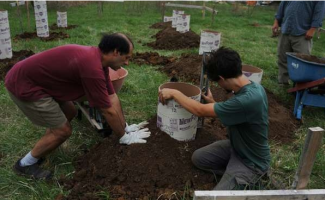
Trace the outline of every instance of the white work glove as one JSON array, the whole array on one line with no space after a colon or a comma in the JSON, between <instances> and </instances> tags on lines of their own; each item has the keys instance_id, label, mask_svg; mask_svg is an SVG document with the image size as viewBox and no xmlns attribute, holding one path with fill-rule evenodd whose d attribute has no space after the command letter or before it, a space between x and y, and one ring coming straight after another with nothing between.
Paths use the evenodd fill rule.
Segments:
<instances>
[{"instance_id":1,"label":"white work glove","mask_svg":"<svg viewBox=\"0 0 325 200\"><path fill-rule=\"evenodd\" d=\"M142 122L138 124L133 124L129 126L128 125L127 123L125 129L125 130L127 133L132 132L138 131L139 130L143 128L148 124L150 123L146 121L145 121L143 122Z\"/></svg>"},{"instance_id":2,"label":"white work glove","mask_svg":"<svg viewBox=\"0 0 325 200\"><path fill-rule=\"evenodd\" d=\"M127 133L127 132L119 139L120 144L127 144L127 145L135 143L146 143L146 139L145 141L144 139L149 137L151 133L148 128L147 128L136 131Z\"/></svg>"}]
</instances>

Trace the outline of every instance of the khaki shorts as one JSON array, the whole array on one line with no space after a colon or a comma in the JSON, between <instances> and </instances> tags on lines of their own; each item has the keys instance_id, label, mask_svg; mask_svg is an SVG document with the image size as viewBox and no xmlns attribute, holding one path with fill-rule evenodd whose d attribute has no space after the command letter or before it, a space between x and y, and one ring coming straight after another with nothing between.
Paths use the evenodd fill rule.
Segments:
<instances>
[{"instance_id":1,"label":"khaki shorts","mask_svg":"<svg viewBox=\"0 0 325 200\"><path fill-rule=\"evenodd\" d=\"M42 99L35 101L24 101L20 100L8 91L9 95L14 102L19 108L28 118L33 124L44 127L49 128L57 128L61 127L65 122L66 124L67 119L65 115L61 109L60 104L57 102L51 97L42 98Z\"/></svg>"}]
</instances>

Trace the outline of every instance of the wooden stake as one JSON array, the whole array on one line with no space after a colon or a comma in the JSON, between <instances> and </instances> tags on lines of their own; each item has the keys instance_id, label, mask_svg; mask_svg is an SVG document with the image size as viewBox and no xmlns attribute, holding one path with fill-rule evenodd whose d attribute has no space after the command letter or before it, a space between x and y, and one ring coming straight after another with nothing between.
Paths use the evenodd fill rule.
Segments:
<instances>
[{"instance_id":1,"label":"wooden stake","mask_svg":"<svg viewBox=\"0 0 325 200\"><path fill-rule=\"evenodd\" d=\"M28 22L28 28L30 31L30 20L29 7L29 1L25 1L26 5L27 14Z\"/></svg>"},{"instance_id":2,"label":"wooden stake","mask_svg":"<svg viewBox=\"0 0 325 200\"><path fill-rule=\"evenodd\" d=\"M216 15L215 10L215 5L214 3L213 7L212 11L213 9L212 14L212 18L211 25L213 26L215 19L215 13Z\"/></svg>"},{"instance_id":3,"label":"wooden stake","mask_svg":"<svg viewBox=\"0 0 325 200\"><path fill-rule=\"evenodd\" d=\"M163 2L161 3L162 9L162 22L164 22L165 10L165 2Z\"/></svg>"},{"instance_id":4,"label":"wooden stake","mask_svg":"<svg viewBox=\"0 0 325 200\"><path fill-rule=\"evenodd\" d=\"M16 1L17 9L17 14L19 18L19 21L21 30L21 34L23 34L24 30L23 29L22 20L21 13L19 7L19 3L20 2Z\"/></svg>"},{"instance_id":5,"label":"wooden stake","mask_svg":"<svg viewBox=\"0 0 325 200\"><path fill-rule=\"evenodd\" d=\"M98 14L101 18L103 11L103 2L102 1L98 1L97 6Z\"/></svg>"},{"instance_id":6,"label":"wooden stake","mask_svg":"<svg viewBox=\"0 0 325 200\"><path fill-rule=\"evenodd\" d=\"M205 19L205 2L204 0L203 4L202 8L203 6L202 13L202 18Z\"/></svg>"},{"instance_id":7,"label":"wooden stake","mask_svg":"<svg viewBox=\"0 0 325 200\"><path fill-rule=\"evenodd\" d=\"M309 128L309 132L308 132L306 137L304 146L300 159L298 168L295 176L295 180L292 185L293 190L294 189L303 189L307 187L310 177L312 170L316 157L318 151L321 146L324 129L323 129L319 127L315 127L313 128Z\"/></svg>"}]
</instances>

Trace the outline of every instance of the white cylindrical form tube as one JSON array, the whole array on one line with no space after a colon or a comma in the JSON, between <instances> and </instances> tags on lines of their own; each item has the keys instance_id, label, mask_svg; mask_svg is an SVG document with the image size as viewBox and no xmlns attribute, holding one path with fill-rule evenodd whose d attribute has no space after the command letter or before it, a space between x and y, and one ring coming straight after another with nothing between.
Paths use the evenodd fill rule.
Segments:
<instances>
[{"instance_id":1,"label":"white cylindrical form tube","mask_svg":"<svg viewBox=\"0 0 325 200\"><path fill-rule=\"evenodd\" d=\"M174 100L168 100L166 105L164 105L160 102L158 102L157 115L157 127L159 127L161 131L163 131L168 134L173 138L179 141L189 141L194 140L196 135L197 129L198 117L189 112L178 103ZM201 91L199 87L190 84L178 82L169 82L159 86L159 91L165 88L169 88L178 90L188 97L197 101L200 102L201 96Z\"/></svg>"},{"instance_id":2,"label":"white cylindrical form tube","mask_svg":"<svg viewBox=\"0 0 325 200\"><path fill-rule=\"evenodd\" d=\"M39 37L49 37L49 28L48 23L47 8L46 1L34 1L34 6L35 16L37 35Z\"/></svg>"},{"instance_id":3,"label":"white cylindrical form tube","mask_svg":"<svg viewBox=\"0 0 325 200\"><path fill-rule=\"evenodd\" d=\"M0 59L12 58L12 48L11 43L10 30L8 16L8 12L5 10L0 10Z\"/></svg>"},{"instance_id":4,"label":"white cylindrical form tube","mask_svg":"<svg viewBox=\"0 0 325 200\"><path fill-rule=\"evenodd\" d=\"M65 27L69 26L67 24L67 12L61 12L57 11L57 26L60 27Z\"/></svg>"},{"instance_id":5,"label":"white cylindrical form tube","mask_svg":"<svg viewBox=\"0 0 325 200\"><path fill-rule=\"evenodd\" d=\"M181 32L179 33L184 33L189 31L190 27L190 15L181 14L183 15L177 15L177 20L176 31Z\"/></svg>"},{"instance_id":6,"label":"white cylindrical form tube","mask_svg":"<svg viewBox=\"0 0 325 200\"><path fill-rule=\"evenodd\" d=\"M203 30L201 31L200 44L199 51L199 55L202 55L204 51L205 52L210 52L214 50L217 50L219 47L220 46L221 34L220 32L207 30Z\"/></svg>"},{"instance_id":7,"label":"white cylindrical form tube","mask_svg":"<svg viewBox=\"0 0 325 200\"><path fill-rule=\"evenodd\" d=\"M172 23L172 27L175 28L176 28L177 24L177 16L185 13L184 12L184 11L177 10L173 10L172 18L173 16Z\"/></svg>"}]
</instances>

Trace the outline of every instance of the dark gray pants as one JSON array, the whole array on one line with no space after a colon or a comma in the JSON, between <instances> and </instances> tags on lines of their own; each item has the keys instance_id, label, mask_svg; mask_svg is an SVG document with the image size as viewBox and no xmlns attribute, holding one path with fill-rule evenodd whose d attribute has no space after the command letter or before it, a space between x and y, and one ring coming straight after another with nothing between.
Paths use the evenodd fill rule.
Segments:
<instances>
[{"instance_id":1,"label":"dark gray pants","mask_svg":"<svg viewBox=\"0 0 325 200\"><path fill-rule=\"evenodd\" d=\"M238 186L248 185L246 186L252 185L259 181L265 173L264 173L259 170L254 170L249 168L245 165L243 163L231 146L230 141L228 140L222 140L201 148L195 151L192 156L192 161L195 166L203 170L209 171L213 173L218 175L222 175L222 178L214 189L215 190L224 190L243 189Z\"/></svg>"},{"instance_id":2,"label":"dark gray pants","mask_svg":"<svg viewBox=\"0 0 325 200\"><path fill-rule=\"evenodd\" d=\"M277 50L278 62L278 82L287 84L289 80L289 76L287 66L287 57L286 52L293 52L297 53L310 54L312 49L312 40L307 40L305 39L305 35L299 36L295 36L280 34L278 44Z\"/></svg>"}]
</instances>

